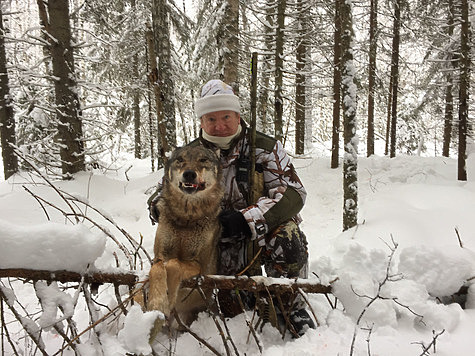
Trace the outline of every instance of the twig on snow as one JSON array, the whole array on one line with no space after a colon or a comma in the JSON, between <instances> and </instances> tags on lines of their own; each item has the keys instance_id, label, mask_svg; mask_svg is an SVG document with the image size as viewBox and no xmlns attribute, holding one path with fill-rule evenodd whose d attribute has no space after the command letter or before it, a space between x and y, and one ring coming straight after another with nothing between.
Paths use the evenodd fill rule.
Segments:
<instances>
[{"instance_id":1,"label":"twig on snow","mask_svg":"<svg viewBox=\"0 0 475 356\"><path fill-rule=\"evenodd\" d=\"M374 297L364 295L360 295L354 290L352 285L351 287L353 291L358 297L363 297L371 299L364 308L358 317L355 327L350 348L350 356L354 355L354 350L356 338L358 331L359 326L362 319L364 315L368 310L371 305L378 299L386 299L381 296L381 292L384 285L388 282L395 281L394 276L390 274L390 271L393 259L398 246L398 245L391 236L393 246L387 246L390 248L391 252L388 258L388 262L386 268L386 274L383 280L378 283L378 289Z\"/></svg>"},{"instance_id":2,"label":"twig on snow","mask_svg":"<svg viewBox=\"0 0 475 356\"><path fill-rule=\"evenodd\" d=\"M227 344L227 339L222 328L217 319L215 314L212 310L210 305L208 299L203 291L199 285L197 289L206 305L208 311L209 311L212 318L218 330L224 345L226 351L226 355L230 356L231 354L228 343ZM232 340L229 334L228 335L231 341Z\"/></svg>"},{"instance_id":3,"label":"twig on snow","mask_svg":"<svg viewBox=\"0 0 475 356\"><path fill-rule=\"evenodd\" d=\"M246 323L250 331L249 332L253 337L258 347L261 354L262 354L263 350L263 345L252 324L252 320L253 319L249 320L246 310L239 292L236 292L237 297L241 308L243 312Z\"/></svg>"},{"instance_id":4,"label":"twig on snow","mask_svg":"<svg viewBox=\"0 0 475 356\"><path fill-rule=\"evenodd\" d=\"M455 227L455 231L458 239L459 244L461 248L464 248L460 235L458 228L459 227Z\"/></svg>"},{"instance_id":5,"label":"twig on snow","mask_svg":"<svg viewBox=\"0 0 475 356\"><path fill-rule=\"evenodd\" d=\"M180 327L181 327L194 337L197 340L204 345L213 353L218 356L222 356L221 355L215 348L202 338L193 331L186 325L180 319L178 314L175 309L172 312L176 320Z\"/></svg>"},{"instance_id":6,"label":"twig on snow","mask_svg":"<svg viewBox=\"0 0 475 356\"><path fill-rule=\"evenodd\" d=\"M429 350L433 345L433 352L436 353L436 344L437 338L445 332L445 329L442 330L442 331L436 334L435 335L435 330L433 330L433 338L431 342L426 347L423 342L416 342L412 344L420 344L422 347L422 353L419 355L422 356L430 355Z\"/></svg>"}]
</instances>

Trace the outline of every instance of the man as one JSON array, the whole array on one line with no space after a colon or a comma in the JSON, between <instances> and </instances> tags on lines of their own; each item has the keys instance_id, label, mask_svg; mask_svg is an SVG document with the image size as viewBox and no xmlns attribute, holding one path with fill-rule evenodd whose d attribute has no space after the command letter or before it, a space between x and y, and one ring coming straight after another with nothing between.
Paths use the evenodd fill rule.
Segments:
<instances>
[{"instance_id":1,"label":"man","mask_svg":"<svg viewBox=\"0 0 475 356\"><path fill-rule=\"evenodd\" d=\"M253 274L260 274L260 264L264 265L265 271L268 277L306 278L308 261L307 242L305 236L299 228L300 219L298 215L305 202L306 192L291 163L289 158L280 142L259 132L256 135L256 169L260 182L257 186L261 188L257 202L250 202L249 172L250 152L249 134L246 124L240 117L240 102L230 86L219 80L211 80L202 87L201 97L195 102L195 112L201 123L200 137L190 144L218 149L223 170L223 183L225 191L220 218L222 226L222 235L219 242L220 254L219 273L229 275L242 273ZM305 309L305 304L300 296L288 304L290 309L285 311L291 324L289 328L295 336L302 336L308 327L315 328L314 323ZM274 304L279 315L274 323L285 324L283 313L279 310L277 300ZM151 205L151 215L155 214Z\"/></svg>"}]
</instances>

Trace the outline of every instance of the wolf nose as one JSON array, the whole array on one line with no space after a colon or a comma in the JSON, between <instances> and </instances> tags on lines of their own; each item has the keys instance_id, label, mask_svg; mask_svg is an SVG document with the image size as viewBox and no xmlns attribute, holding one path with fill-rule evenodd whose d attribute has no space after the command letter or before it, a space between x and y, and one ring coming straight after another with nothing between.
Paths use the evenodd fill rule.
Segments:
<instances>
[{"instance_id":1,"label":"wolf nose","mask_svg":"<svg viewBox=\"0 0 475 356\"><path fill-rule=\"evenodd\" d=\"M183 177L186 182L192 182L196 179L197 175L195 171L191 170L187 170L183 172Z\"/></svg>"}]
</instances>

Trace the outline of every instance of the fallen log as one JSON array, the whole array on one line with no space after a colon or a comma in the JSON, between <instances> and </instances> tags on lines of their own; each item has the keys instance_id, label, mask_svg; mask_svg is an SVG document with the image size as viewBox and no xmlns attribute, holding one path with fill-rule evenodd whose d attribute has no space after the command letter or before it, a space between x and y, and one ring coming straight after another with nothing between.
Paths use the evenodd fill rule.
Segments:
<instances>
[{"instance_id":1,"label":"fallen log","mask_svg":"<svg viewBox=\"0 0 475 356\"><path fill-rule=\"evenodd\" d=\"M180 287L193 288L199 287L206 290L213 289L228 290L232 290L236 289L257 292L266 291L283 293L288 292L296 293L300 290L306 293L314 293L325 294L332 293L332 289L331 285L325 285L306 279L270 278L272 277L254 276L250 277L246 276L238 276L206 275L193 277L182 282Z\"/></svg>"},{"instance_id":2,"label":"fallen log","mask_svg":"<svg viewBox=\"0 0 475 356\"><path fill-rule=\"evenodd\" d=\"M81 274L77 272L62 270L55 271L23 269L19 268L13 268L11 269L0 269L0 278L6 277L19 278L35 281L40 280L44 280L49 282L56 281L63 283L70 282L81 282L82 278L84 278L84 282L93 284L114 283L112 284L132 286L136 284L138 280L138 276L132 273L107 273L98 271L85 274Z\"/></svg>"},{"instance_id":3,"label":"fallen log","mask_svg":"<svg viewBox=\"0 0 475 356\"><path fill-rule=\"evenodd\" d=\"M246 276L200 275L186 280L181 283L181 287L192 288L200 287L205 290L215 289L226 290L232 290L236 289L257 292L267 291L283 293L288 292L296 293L300 290L306 293L312 293L325 294L332 293L332 289L331 285L323 285L314 281L306 279L270 278L272 277L254 276L250 277ZM109 273L97 271L85 274L81 274L77 272L62 270L54 271L14 268L10 269L0 269L0 278L8 277L25 279L34 281L43 280L50 282L55 281L63 283L72 282L79 282L84 278L84 283L99 284L109 283L120 285L134 286L138 281L138 276L133 273Z\"/></svg>"}]
</instances>

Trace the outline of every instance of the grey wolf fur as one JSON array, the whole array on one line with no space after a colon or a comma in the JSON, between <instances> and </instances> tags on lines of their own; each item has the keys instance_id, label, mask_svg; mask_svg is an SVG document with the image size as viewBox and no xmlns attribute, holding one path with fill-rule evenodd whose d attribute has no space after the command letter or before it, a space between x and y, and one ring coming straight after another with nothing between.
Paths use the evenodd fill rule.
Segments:
<instances>
[{"instance_id":1,"label":"grey wolf fur","mask_svg":"<svg viewBox=\"0 0 475 356\"><path fill-rule=\"evenodd\" d=\"M179 289L181 281L198 274L215 274L217 270L217 244L221 229L218 219L221 201L224 193L221 184L221 170L219 160L215 152L200 146L194 147L185 146L174 151L167 163L164 174L163 186L157 207L160 212L154 247L154 262L149 273L149 281L150 285L147 306L147 310L160 310L168 317L174 308L182 321L188 324L192 322L198 311L204 310L204 302L196 291L190 294L190 290Z\"/></svg>"}]
</instances>

